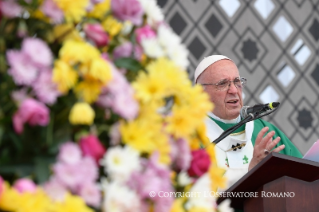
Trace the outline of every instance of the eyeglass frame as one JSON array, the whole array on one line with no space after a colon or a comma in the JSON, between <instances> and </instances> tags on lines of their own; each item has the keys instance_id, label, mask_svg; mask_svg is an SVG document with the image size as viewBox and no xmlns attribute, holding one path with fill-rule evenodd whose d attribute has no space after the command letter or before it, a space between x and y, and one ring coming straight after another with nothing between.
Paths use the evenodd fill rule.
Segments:
<instances>
[{"instance_id":1,"label":"eyeglass frame","mask_svg":"<svg viewBox=\"0 0 319 212\"><path fill-rule=\"evenodd\" d=\"M240 89L241 89L246 85L247 81L247 79L243 77L237 77L233 80L227 80L228 84L228 90L232 81L233 82L235 87L238 88L234 82L236 79L240 79L242 86L243 87L239 88ZM209 83L201 84L202 86L211 85L215 85L217 90L224 90L222 89L217 89L218 85L221 85L219 84L225 80L225 79L222 80L216 83ZM227 87L226 85L225 89Z\"/></svg>"}]
</instances>

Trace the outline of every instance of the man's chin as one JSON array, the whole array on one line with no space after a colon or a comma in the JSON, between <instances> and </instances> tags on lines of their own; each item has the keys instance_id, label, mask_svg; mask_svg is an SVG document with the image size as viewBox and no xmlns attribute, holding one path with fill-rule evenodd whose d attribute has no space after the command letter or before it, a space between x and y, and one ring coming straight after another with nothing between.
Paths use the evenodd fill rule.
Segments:
<instances>
[{"instance_id":1,"label":"man's chin","mask_svg":"<svg viewBox=\"0 0 319 212\"><path fill-rule=\"evenodd\" d=\"M228 113L228 118L229 120L236 119L239 115L240 114L240 110L236 110L234 111L235 110L231 111Z\"/></svg>"}]
</instances>

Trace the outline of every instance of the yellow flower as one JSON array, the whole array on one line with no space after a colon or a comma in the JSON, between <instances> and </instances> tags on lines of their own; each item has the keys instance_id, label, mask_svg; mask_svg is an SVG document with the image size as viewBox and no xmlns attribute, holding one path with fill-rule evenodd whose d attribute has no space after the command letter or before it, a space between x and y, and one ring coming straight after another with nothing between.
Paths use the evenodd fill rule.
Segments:
<instances>
[{"instance_id":1,"label":"yellow flower","mask_svg":"<svg viewBox=\"0 0 319 212\"><path fill-rule=\"evenodd\" d=\"M211 143L206 134L206 126L204 122L204 121L200 123L196 130L197 130L197 136L198 136L200 140L202 145L205 147L209 145L211 145Z\"/></svg>"},{"instance_id":2,"label":"yellow flower","mask_svg":"<svg viewBox=\"0 0 319 212\"><path fill-rule=\"evenodd\" d=\"M104 83L104 84L111 80L112 77L111 68L107 61L100 57L100 58L95 59L92 61L89 74L96 79L97 79Z\"/></svg>"},{"instance_id":3,"label":"yellow flower","mask_svg":"<svg viewBox=\"0 0 319 212\"><path fill-rule=\"evenodd\" d=\"M193 207L189 209L189 212L213 212L216 210L211 211L213 210L207 208L201 207Z\"/></svg>"},{"instance_id":4,"label":"yellow flower","mask_svg":"<svg viewBox=\"0 0 319 212\"><path fill-rule=\"evenodd\" d=\"M21 194L20 195L19 208L26 212L42 212L49 211L50 207L52 207L52 202L42 189L37 189L37 191L33 193L25 192Z\"/></svg>"},{"instance_id":5,"label":"yellow flower","mask_svg":"<svg viewBox=\"0 0 319 212\"><path fill-rule=\"evenodd\" d=\"M92 103L97 100L98 97L101 91L103 85L102 83L98 81L93 79L89 80L86 79L78 84L75 88L74 90L79 99L83 100L88 103Z\"/></svg>"},{"instance_id":6,"label":"yellow flower","mask_svg":"<svg viewBox=\"0 0 319 212\"><path fill-rule=\"evenodd\" d=\"M213 191L217 191L218 188L225 188L226 184L226 178L223 176L225 172L225 170L215 165L217 164L212 164L209 169L209 175L211 182L211 190Z\"/></svg>"},{"instance_id":7,"label":"yellow flower","mask_svg":"<svg viewBox=\"0 0 319 212\"><path fill-rule=\"evenodd\" d=\"M197 108L193 110L192 111L192 115L198 117L198 118L201 122L207 115L206 115L208 111L212 111L214 107L212 103L210 102L208 94L204 92L202 86L198 85L196 85L193 87L187 92L187 96L185 96L185 98L188 103L190 108Z\"/></svg>"},{"instance_id":8,"label":"yellow flower","mask_svg":"<svg viewBox=\"0 0 319 212\"><path fill-rule=\"evenodd\" d=\"M75 0L77 1L71 0L54 0L54 1L60 9L64 12L65 18L67 22L80 22L81 18L86 14L86 8L87 8L89 4L89 0Z\"/></svg>"},{"instance_id":9,"label":"yellow flower","mask_svg":"<svg viewBox=\"0 0 319 212\"><path fill-rule=\"evenodd\" d=\"M73 195L67 194L65 199L63 202L59 203L56 204L55 212L93 212L93 210L86 206L86 205L82 198Z\"/></svg>"},{"instance_id":10,"label":"yellow flower","mask_svg":"<svg viewBox=\"0 0 319 212\"><path fill-rule=\"evenodd\" d=\"M72 108L70 112L69 119L70 123L76 125L74 124L78 124L91 125L92 124L95 116L95 112L94 111L89 104L82 102L78 103L76 103Z\"/></svg>"},{"instance_id":11,"label":"yellow flower","mask_svg":"<svg viewBox=\"0 0 319 212\"><path fill-rule=\"evenodd\" d=\"M210 161L214 164L216 164L216 155L215 148L215 144L211 143L212 144L207 145L205 149L208 154L210 158Z\"/></svg>"},{"instance_id":12,"label":"yellow flower","mask_svg":"<svg viewBox=\"0 0 319 212\"><path fill-rule=\"evenodd\" d=\"M75 65L79 63L88 63L92 61L93 59L100 58L100 54L98 50L90 44L73 40L67 40L63 45L59 52L59 55L60 59L66 62L71 65Z\"/></svg>"},{"instance_id":13,"label":"yellow flower","mask_svg":"<svg viewBox=\"0 0 319 212\"><path fill-rule=\"evenodd\" d=\"M19 200L19 194L15 189L11 189L8 183L6 182L5 181L4 187L1 194L0 195L0 209L7 211L14 211L18 210L18 206L20 206L17 204Z\"/></svg>"},{"instance_id":14,"label":"yellow flower","mask_svg":"<svg viewBox=\"0 0 319 212\"><path fill-rule=\"evenodd\" d=\"M100 3L96 4L93 8L88 14L89 17L95 17L93 18L103 19L106 14L110 9L110 2L111 4L110 0L105 0Z\"/></svg>"},{"instance_id":15,"label":"yellow flower","mask_svg":"<svg viewBox=\"0 0 319 212\"><path fill-rule=\"evenodd\" d=\"M142 72L138 75L138 76L136 80L132 85L136 92L136 98L140 100L142 103L146 103L148 104L152 101L158 102L164 98L166 94L166 91L165 80L162 78L153 77Z\"/></svg>"},{"instance_id":16,"label":"yellow flower","mask_svg":"<svg viewBox=\"0 0 319 212\"><path fill-rule=\"evenodd\" d=\"M193 125L197 123L197 117L192 116L189 114L192 108L188 108L184 107L182 108L173 108L172 113L171 115L167 117L167 132L172 134L177 138L182 137L186 137L190 136L193 132L196 126Z\"/></svg>"},{"instance_id":17,"label":"yellow flower","mask_svg":"<svg viewBox=\"0 0 319 212\"><path fill-rule=\"evenodd\" d=\"M63 61L59 60L58 59L55 63L53 70L53 81L58 84L58 89L63 93L65 93L71 88L75 85L78 79L78 75L76 71L71 68L68 64Z\"/></svg>"},{"instance_id":18,"label":"yellow flower","mask_svg":"<svg viewBox=\"0 0 319 212\"><path fill-rule=\"evenodd\" d=\"M169 165L171 162L171 155L170 157L171 149L171 145L170 145L168 137L159 129L154 132L157 132L153 134L153 137L151 141L155 143L156 149L152 152L157 151L159 152L159 162L163 164Z\"/></svg>"},{"instance_id":19,"label":"yellow flower","mask_svg":"<svg viewBox=\"0 0 319 212\"><path fill-rule=\"evenodd\" d=\"M56 25L53 30L53 33L54 39L58 41L58 42L62 42L69 39L72 40L79 41L83 41L83 38L80 36L79 31L74 28L73 24L69 23L64 24Z\"/></svg>"},{"instance_id":20,"label":"yellow flower","mask_svg":"<svg viewBox=\"0 0 319 212\"><path fill-rule=\"evenodd\" d=\"M172 206L170 210L170 212L185 212L184 207L183 209L184 199L180 198L177 199L175 199Z\"/></svg>"},{"instance_id":21,"label":"yellow flower","mask_svg":"<svg viewBox=\"0 0 319 212\"><path fill-rule=\"evenodd\" d=\"M120 130L122 137L124 143L129 145L135 149L141 152L144 152L149 153L153 152L156 148L154 141L152 139L152 127L151 127L147 124L137 119L137 120L132 121L127 123L122 122L120 126Z\"/></svg>"},{"instance_id":22,"label":"yellow flower","mask_svg":"<svg viewBox=\"0 0 319 212\"><path fill-rule=\"evenodd\" d=\"M47 23L50 23L50 19L40 10L38 9L34 11L32 11L32 13L30 14L31 16L32 17L42 20Z\"/></svg>"},{"instance_id":23,"label":"yellow flower","mask_svg":"<svg viewBox=\"0 0 319 212\"><path fill-rule=\"evenodd\" d=\"M121 30L123 26L123 24L119 22L114 18L112 16L108 16L102 23L102 25L105 31L108 32L111 37L113 37L118 34Z\"/></svg>"}]
</instances>

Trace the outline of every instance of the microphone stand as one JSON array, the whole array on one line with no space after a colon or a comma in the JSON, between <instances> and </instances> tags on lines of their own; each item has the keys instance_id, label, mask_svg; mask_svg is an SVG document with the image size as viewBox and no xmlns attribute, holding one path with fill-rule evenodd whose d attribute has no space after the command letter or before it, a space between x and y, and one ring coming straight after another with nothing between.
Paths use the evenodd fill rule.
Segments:
<instances>
[{"instance_id":1,"label":"microphone stand","mask_svg":"<svg viewBox=\"0 0 319 212\"><path fill-rule=\"evenodd\" d=\"M248 113L250 114L244 119L239 122L239 123L232 127L224 131L218 138L213 141L214 144L217 144L218 143L233 132L246 123L255 119L253 118L255 117L252 113Z\"/></svg>"},{"instance_id":2,"label":"microphone stand","mask_svg":"<svg viewBox=\"0 0 319 212\"><path fill-rule=\"evenodd\" d=\"M264 114L261 113L264 111L260 111L253 114L254 113L249 113L247 117L240 121L239 123L232 127L226 130L216 139L212 142L215 144L219 143L222 140L236 130L244 124L253 120L258 119L262 117L270 114L274 112L279 108L277 107L271 111Z\"/></svg>"}]
</instances>

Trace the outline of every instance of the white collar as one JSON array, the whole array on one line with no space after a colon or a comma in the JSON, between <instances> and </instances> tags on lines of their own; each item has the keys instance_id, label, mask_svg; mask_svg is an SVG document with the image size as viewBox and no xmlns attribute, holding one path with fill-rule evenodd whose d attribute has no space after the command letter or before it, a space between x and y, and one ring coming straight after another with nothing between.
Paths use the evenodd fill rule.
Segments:
<instances>
[{"instance_id":1,"label":"white collar","mask_svg":"<svg viewBox=\"0 0 319 212\"><path fill-rule=\"evenodd\" d=\"M239 123L241 120L240 114L237 118L230 120L225 120L218 117L214 114L211 112L209 112L206 114L216 120L220 121L224 123Z\"/></svg>"}]
</instances>

